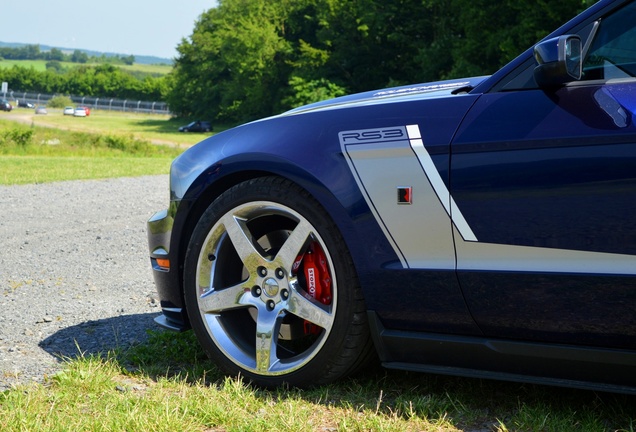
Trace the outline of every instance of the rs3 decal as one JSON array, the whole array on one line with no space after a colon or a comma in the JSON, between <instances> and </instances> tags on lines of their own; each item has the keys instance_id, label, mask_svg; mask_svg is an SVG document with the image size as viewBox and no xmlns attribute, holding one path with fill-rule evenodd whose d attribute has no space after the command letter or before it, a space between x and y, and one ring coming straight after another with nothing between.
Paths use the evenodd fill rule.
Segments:
<instances>
[{"instance_id":1,"label":"rs3 decal","mask_svg":"<svg viewBox=\"0 0 636 432\"><path fill-rule=\"evenodd\" d=\"M353 131L339 132L340 140L341 144L348 144L388 142L406 139L406 132L404 127L396 127L398 128L373 129L357 131Z\"/></svg>"}]
</instances>

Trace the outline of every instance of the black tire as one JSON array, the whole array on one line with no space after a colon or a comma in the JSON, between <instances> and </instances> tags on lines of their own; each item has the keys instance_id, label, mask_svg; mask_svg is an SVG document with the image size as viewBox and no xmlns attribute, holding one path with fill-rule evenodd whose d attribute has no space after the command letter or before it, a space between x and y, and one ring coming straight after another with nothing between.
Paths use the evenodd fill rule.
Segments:
<instances>
[{"instance_id":1,"label":"black tire","mask_svg":"<svg viewBox=\"0 0 636 432\"><path fill-rule=\"evenodd\" d=\"M259 386L273 387L283 384L304 388L328 383L354 372L367 364L374 355L367 322L364 302L351 258L339 232L325 211L308 193L293 183L277 177L266 177L243 182L226 191L211 204L197 223L187 250L184 271L185 302L193 329L206 354L227 374L244 376ZM306 281L313 276L321 276L320 289ZM319 260L324 266L313 265L312 260ZM323 293L315 295L322 287Z\"/></svg>"}]
</instances>

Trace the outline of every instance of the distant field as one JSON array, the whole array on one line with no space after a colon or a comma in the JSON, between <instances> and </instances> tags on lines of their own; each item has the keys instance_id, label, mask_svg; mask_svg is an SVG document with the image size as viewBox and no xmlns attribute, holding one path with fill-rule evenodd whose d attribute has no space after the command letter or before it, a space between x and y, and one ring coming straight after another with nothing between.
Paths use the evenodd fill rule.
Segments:
<instances>
[{"instance_id":1,"label":"distant field","mask_svg":"<svg viewBox=\"0 0 636 432\"><path fill-rule=\"evenodd\" d=\"M168 73L172 70L172 66L163 64L152 65L144 64L135 64L131 65L114 65L123 70L164 75ZM10 68L15 65L27 68L32 68L38 71L46 71L46 60L5 60L0 60L0 68ZM78 67L79 63L64 62L60 62L63 67L67 69ZM84 65L94 66L99 65L95 63L87 63Z\"/></svg>"},{"instance_id":2,"label":"distant field","mask_svg":"<svg viewBox=\"0 0 636 432\"><path fill-rule=\"evenodd\" d=\"M0 119L12 120L36 126L42 126L75 131L110 134L115 130L117 134L133 136L138 139L144 139L155 143L175 145L188 147L202 140L212 133L184 133L178 132L178 127L184 125L187 121L175 119L165 115L127 113L123 112L99 110L92 110L90 116L85 118L79 118L71 116L63 116L62 110L50 109L48 115L36 116L32 109L20 108L7 113L0 111ZM225 128L215 125L215 133Z\"/></svg>"},{"instance_id":3,"label":"distant field","mask_svg":"<svg viewBox=\"0 0 636 432\"><path fill-rule=\"evenodd\" d=\"M169 73L172 69L172 65L159 64L155 65L145 64L138 64L136 63L132 65L115 65L124 70L132 71L136 71L155 74L159 74L164 75Z\"/></svg>"},{"instance_id":4,"label":"distant field","mask_svg":"<svg viewBox=\"0 0 636 432\"><path fill-rule=\"evenodd\" d=\"M46 65L46 61L40 60L8 60L2 59L4 60L0 60L0 68L10 68L16 65L27 68L32 68L38 71L42 71L46 70L45 63ZM62 64L67 64L66 62Z\"/></svg>"}]
</instances>

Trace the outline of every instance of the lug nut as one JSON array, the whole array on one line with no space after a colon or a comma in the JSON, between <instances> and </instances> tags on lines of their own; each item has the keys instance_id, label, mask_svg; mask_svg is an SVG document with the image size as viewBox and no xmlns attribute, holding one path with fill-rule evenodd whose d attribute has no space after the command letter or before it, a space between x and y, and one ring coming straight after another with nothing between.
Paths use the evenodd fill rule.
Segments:
<instances>
[{"instance_id":1,"label":"lug nut","mask_svg":"<svg viewBox=\"0 0 636 432\"><path fill-rule=\"evenodd\" d=\"M289 294L288 290L284 289L282 289L280 294L282 299L285 300L287 300L289 298Z\"/></svg>"},{"instance_id":2,"label":"lug nut","mask_svg":"<svg viewBox=\"0 0 636 432\"><path fill-rule=\"evenodd\" d=\"M260 297L262 292L261 288L258 286L254 286L252 289L252 295L255 297Z\"/></svg>"},{"instance_id":3,"label":"lug nut","mask_svg":"<svg viewBox=\"0 0 636 432\"><path fill-rule=\"evenodd\" d=\"M280 268L277 268L275 272L276 277L279 279L283 279L285 275L284 271Z\"/></svg>"},{"instance_id":4,"label":"lug nut","mask_svg":"<svg viewBox=\"0 0 636 432\"><path fill-rule=\"evenodd\" d=\"M273 300L269 300L268 302L267 300L266 306L268 310L268 311L272 311L275 307L275 304Z\"/></svg>"},{"instance_id":5,"label":"lug nut","mask_svg":"<svg viewBox=\"0 0 636 432\"><path fill-rule=\"evenodd\" d=\"M257 270L258 274L262 277L268 276L267 275L267 269L265 267L261 266L259 266Z\"/></svg>"}]
</instances>

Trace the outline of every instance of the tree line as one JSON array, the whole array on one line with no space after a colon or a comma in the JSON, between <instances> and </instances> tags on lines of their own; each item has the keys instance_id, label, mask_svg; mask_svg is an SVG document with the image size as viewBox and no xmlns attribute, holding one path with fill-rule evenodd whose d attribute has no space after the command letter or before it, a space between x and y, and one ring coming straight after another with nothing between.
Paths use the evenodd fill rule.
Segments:
<instances>
[{"instance_id":1,"label":"tree line","mask_svg":"<svg viewBox=\"0 0 636 432\"><path fill-rule=\"evenodd\" d=\"M46 71L38 71L33 68L16 65L10 68L0 68L0 80L8 83L10 89L35 93L46 93L83 96L105 97L151 101L164 101L168 92L166 77L122 70L115 65L134 64L135 56L88 56L85 51L76 50L68 55L55 47L48 51L41 51L39 45L26 45L14 48L0 47L0 60L46 60ZM75 67L63 67L62 62L76 63Z\"/></svg>"},{"instance_id":2,"label":"tree line","mask_svg":"<svg viewBox=\"0 0 636 432\"><path fill-rule=\"evenodd\" d=\"M593 0L400 0L218 0L218 6L203 13L195 23L191 36L181 41L173 70L165 77L135 77L107 64L74 68L61 74L51 68L43 73L23 68L0 69L0 79L9 82L9 87L25 91L165 101L176 116L236 123L275 114L300 105L345 94L387 87L446 79L490 74L591 4Z\"/></svg>"},{"instance_id":3,"label":"tree line","mask_svg":"<svg viewBox=\"0 0 636 432\"><path fill-rule=\"evenodd\" d=\"M38 71L34 69L16 65L10 68L0 68L0 80L8 83L10 89L28 92L82 96L105 97L124 99L132 99L146 101L165 101L168 90L166 86L167 80L163 77L147 76L140 78L111 64L102 64L94 66L82 65L71 69L63 73L59 73L54 70Z\"/></svg>"},{"instance_id":4,"label":"tree line","mask_svg":"<svg viewBox=\"0 0 636 432\"><path fill-rule=\"evenodd\" d=\"M103 63L132 65L135 61L135 55L130 55L126 56L122 55L117 55L107 56L103 54L99 56L90 56L85 52L77 49L70 53L66 53L57 48L52 48L47 51L41 51L40 46L36 45L26 45L18 47L0 47L0 60L4 59L11 60L42 60L58 62L68 62L84 64L87 63Z\"/></svg>"}]
</instances>

